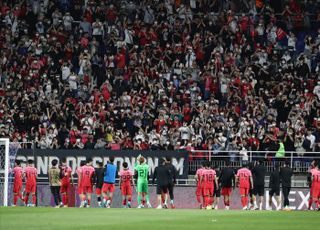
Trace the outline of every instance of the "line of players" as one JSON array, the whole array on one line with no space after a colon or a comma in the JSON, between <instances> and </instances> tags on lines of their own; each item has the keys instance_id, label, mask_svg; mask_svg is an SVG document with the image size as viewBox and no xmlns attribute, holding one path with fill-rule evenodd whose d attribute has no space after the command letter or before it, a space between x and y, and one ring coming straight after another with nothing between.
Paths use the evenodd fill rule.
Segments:
<instances>
[{"instance_id":1,"label":"line of players","mask_svg":"<svg viewBox=\"0 0 320 230\"><path fill-rule=\"evenodd\" d=\"M81 201L80 207L90 207L92 194L95 186L95 192L99 206L110 208L112 203L113 193L114 195L117 171L117 167L114 163L114 157L110 155L108 163L104 166L102 162L98 162L98 167L95 169L92 165L92 159L88 158L86 162L82 161L76 171L78 178L78 183L77 192ZM138 193L137 202L138 200L138 208L142 208L146 205L149 209L152 207L149 200L149 192L148 188L149 176L149 167L146 163L146 159L139 154L134 168L135 174L129 170L127 161L122 164L122 168L119 172L119 185L121 190L123 207L131 208L132 191L132 187L135 188L135 177L137 182L136 189ZM37 170L33 164L33 160L28 160L27 167L23 169L19 160L15 160L14 175L14 181L13 194L14 192L13 206L16 206L20 196L26 206L36 206L36 192ZM49 183L56 207L67 207L69 193L73 184L72 169L68 166L65 158L62 158L60 167L55 159L51 163L52 167L49 170ZM176 174L174 166L170 162L170 158L165 159L161 159L161 163L155 170L153 181L157 180L157 194L160 190L161 200L164 207L167 207L167 193L169 191L171 208L174 208L173 198L173 189L176 179ZM25 194L24 198L21 192L23 179L27 182L24 192ZM32 194L32 204L28 205L29 194ZM166 179L162 179L164 172Z\"/></svg>"},{"instance_id":2,"label":"line of players","mask_svg":"<svg viewBox=\"0 0 320 230\"><path fill-rule=\"evenodd\" d=\"M229 209L232 190L237 186L241 197L241 201L243 209L262 209L263 198L264 194L264 184L266 169L263 165L261 160L255 164L246 166L240 169L236 173L228 162L227 167L222 169L220 173L218 169L210 169L209 162L205 164L197 170L195 178L197 182L196 197L201 208L218 208L220 193L224 198L225 209ZM96 188L95 191L99 206L104 207L111 207L112 199L115 188L115 181L117 168L114 164L114 158L111 156L104 168L102 162L98 163L98 168L94 169L92 165L92 159L88 159L86 163L82 162L80 167L77 169L78 179L78 191L81 201L80 207L90 207L94 184ZM27 206L30 193L32 197L32 206L36 206L36 192L37 170L34 166L32 160L28 160L26 168L22 169L20 161L16 160L15 168L13 170L14 175L13 198L13 206L15 206L19 198L23 201ZM68 206L68 192L73 184L72 171L70 167L66 165L66 160L62 158L62 163L58 168L56 159L52 161L52 167L49 171L49 179L56 206ZM266 209L271 211L272 197L275 196L277 202L276 209L280 210L280 184L282 184L282 190L284 198L284 209L288 210L289 202L288 195L290 194L292 170L287 162L280 168L277 164L270 176L269 191L270 198L269 205ZM175 183L175 176L174 167L167 161L163 161L164 169L161 169L162 163L157 167L154 174L153 183L157 178L157 192L159 203L158 208L167 206L166 202L168 189L169 190L171 207L174 208L173 199L173 187ZM142 208L146 205L150 207L148 188L149 174L149 168L144 157L138 156L135 168L137 180L138 204L138 208ZM134 174L130 171L126 162L123 162L123 168L119 173L119 182L121 190L123 205L125 207L131 207L132 187L135 187ZM320 197L320 173L319 166L320 162L312 161L308 179L310 186L310 196L308 209L311 209L312 203L316 203L316 209L319 209ZM25 179L26 184L24 192L24 197L21 192L23 179ZM54 185L54 178L59 189L53 189ZM259 206L257 204L257 195L260 199ZM62 196L62 201L60 198L60 193Z\"/></svg>"},{"instance_id":3,"label":"line of players","mask_svg":"<svg viewBox=\"0 0 320 230\"><path fill-rule=\"evenodd\" d=\"M196 171L195 179L197 183L196 196L200 209L218 209L220 194L220 192L224 199L225 210L230 210L230 200L232 191L235 187L239 187L239 192L241 199L243 210L263 210L264 188L266 171L266 167L263 164L263 159L252 164L245 165L236 172L231 166L230 162L227 162L227 167L223 168L220 172L217 168L211 169L209 161L205 163ZM277 203L275 210L281 210L280 191L280 185L282 185L282 191L284 199L284 210L289 210L289 195L291 187L291 179L293 172L286 161L281 169L277 163L270 176L269 189L269 200L266 210L272 210L272 197L275 196ZM315 160L311 164L308 179L310 187L310 197L308 207L309 211L311 209L314 202L316 206L315 210L319 210L320 202L320 162L317 164ZM259 195L259 206L257 203L257 198Z\"/></svg>"}]
</instances>

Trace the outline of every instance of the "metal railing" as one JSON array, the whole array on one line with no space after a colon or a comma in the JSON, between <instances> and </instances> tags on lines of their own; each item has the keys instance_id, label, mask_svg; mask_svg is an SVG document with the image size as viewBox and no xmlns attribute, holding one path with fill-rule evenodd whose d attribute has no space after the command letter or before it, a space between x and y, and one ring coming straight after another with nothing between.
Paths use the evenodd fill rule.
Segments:
<instances>
[{"instance_id":1,"label":"metal railing","mask_svg":"<svg viewBox=\"0 0 320 230\"><path fill-rule=\"evenodd\" d=\"M189 153L190 158L189 161L189 174L193 173L200 167L203 162L207 161L211 162L211 167L219 167L220 169L226 167L226 163L230 161L231 167L238 168L242 167L243 163L250 163L262 159L265 161L263 163L267 168L268 173L272 171L276 163L282 166L285 162L289 162L291 168L293 169L294 173L305 173L309 170L311 163L314 159L316 160L320 160L320 152L304 152L303 154L296 152L286 152L285 157L275 157L277 151L247 151L247 156L240 155L240 151L233 150L229 151L222 150L217 152L210 150L194 150Z\"/></svg>"}]
</instances>

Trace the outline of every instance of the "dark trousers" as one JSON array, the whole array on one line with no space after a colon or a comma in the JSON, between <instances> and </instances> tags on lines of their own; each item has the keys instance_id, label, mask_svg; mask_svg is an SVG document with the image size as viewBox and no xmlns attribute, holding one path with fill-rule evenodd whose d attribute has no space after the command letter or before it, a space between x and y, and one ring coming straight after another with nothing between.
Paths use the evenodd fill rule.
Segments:
<instances>
[{"instance_id":1,"label":"dark trousers","mask_svg":"<svg viewBox=\"0 0 320 230\"><path fill-rule=\"evenodd\" d=\"M174 184L168 184L167 188L169 193L170 199L173 200L174 198L173 190L174 186Z\"/></svg>"},{"instance_id":2,"label":"dark trousers","mask_svg":"<svg viewBox=\"0 0 320 230\"><path fill-rule=\"evenodd\" d=\"M282 190L284 198L284 206L289 206L289 198L288 198L291 188L292 187L282 187Z\"/></svg>"},{"instance_id":3,"label":"dark trousers","mask_svg":"<svg viewBox=\"0 0 320 230\"><path fill-rule=\"evenodd\" d=\"M60 186L50 186L51 192L54 198L54 201L56 205L59 205L61 203L60 190Z\"/></svg>"}]
</instances>

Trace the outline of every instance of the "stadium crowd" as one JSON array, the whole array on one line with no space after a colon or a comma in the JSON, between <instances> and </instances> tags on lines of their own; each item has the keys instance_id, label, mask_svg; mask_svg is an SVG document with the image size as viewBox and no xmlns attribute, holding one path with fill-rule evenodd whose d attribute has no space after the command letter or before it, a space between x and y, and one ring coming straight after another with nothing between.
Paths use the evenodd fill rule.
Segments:
<instances>
[{"instance_id":1,"label":"stadium crowd","mask_svg":"<svg viewBox=\"0 0 320 230\"><path fill-rule=\"evenodd\" d=\"M0 136L19 142L34 141L37 148L100 149L163 149L212 150L214 154L226 149L233 158L239 149L243 155L248 150L278 150L283 144L286 151L294 151L301 155L309 151L320 151L320 6L316 1L242 0L216 1L202 0L85 1L79 0L9 0L2 0L0 16L1 26L0 35L1 61L0 84Z\"/></svg>"}]
</instances>

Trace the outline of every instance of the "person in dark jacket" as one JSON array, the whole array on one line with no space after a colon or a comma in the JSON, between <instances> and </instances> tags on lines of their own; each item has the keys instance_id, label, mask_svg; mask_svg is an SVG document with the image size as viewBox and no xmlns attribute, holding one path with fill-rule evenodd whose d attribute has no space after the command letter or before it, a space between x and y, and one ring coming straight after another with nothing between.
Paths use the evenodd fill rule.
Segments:
<instances>
[{"instance_id":1,"label":"person in dark jacket","mask_svg":"<svg viewBox=\"0 0 320 230\"><path fill-rule=\"evenodd\" d=\"M169 177L169 171L167 167L165 165L166 161L165 160L161 158L159 163L160 163L155 169L153 176L152 184L154 184L156 179L157 185L156 191L157 193L158 205L157 209L161 209L162 207L162 200L161 195L164 194L165 194L163 207L166 208L167 208L167 192L168 188L167 188Z\"/></svg>"},{"instance_id":2,"label":"person in dark jacket","mask_svg":"<svg viewBox=\"0 0 320 230\"><path fill-rule=\"evenodd\" d=\"M276 164L274 170L271 174L270 176L269 187L269 205L267 208L267 210L272 210L272 198L275 194L276 203L277 201L276 209L279 210L280 210L281 206L280 199L280 169L279 164Z\"/></svg>"},{"instance_id":3,"label":"person in dark jacket","mask_svg":"<svg viewBox=\"0 0 320 230\"><path fill-rule=\"evenodd\" d=\"M291 179L293 174L293 170L289 167L289 162L285 162L284 167L283 166L280 170L280 178L282 186L282 191L284 199L284 210L290 210L289 207L289 198L288 198L291 188Z\"/></svg>"},{"instance_id":4,"label":"person in dark jacket","mask_svg":"<svg viewBox=\"0 0 320 230\"><path fill-rule=\"evenodd\" d=\"M264 190L265 182L266 168L263 164L263 159L260 159L255 166L252 171L254 180L253 198L254 202L254 209L258 210L256 209L262 210L262 208L264 197ZM258 195L260 199L259 206L257 204L257 197Z\"/></svg>"},{"instance_id":5,"label":"person in dark jacket","mask_svg":"<svg viewBox=\"0 0 320 230\"><path fill-rule=\"evenodd\" d=\"M174 194L173 189L174 191L174 186L176 183L176 173L177 175L176 168L172 165L171 160L171 158L168 157L164 160L166 161L165 166L167 167L169 174L168 183L167 188L169 193L170 201L171 208L173 209L175 208L174 201Z\"/></svg>"},{"instance_id":6,"label":"person in dark jacket","mask_svg":"<svg viewBox=\"0 0 320 230\"><path fill-rule=\"evenodd\" d=\"M96 189L96 194L98 205L101 206L101 192L103 184L104 172L103 163L101 162L97 162L98 168L95 169L94 180L95 185Z\"/></svg>"}]
</instances>

